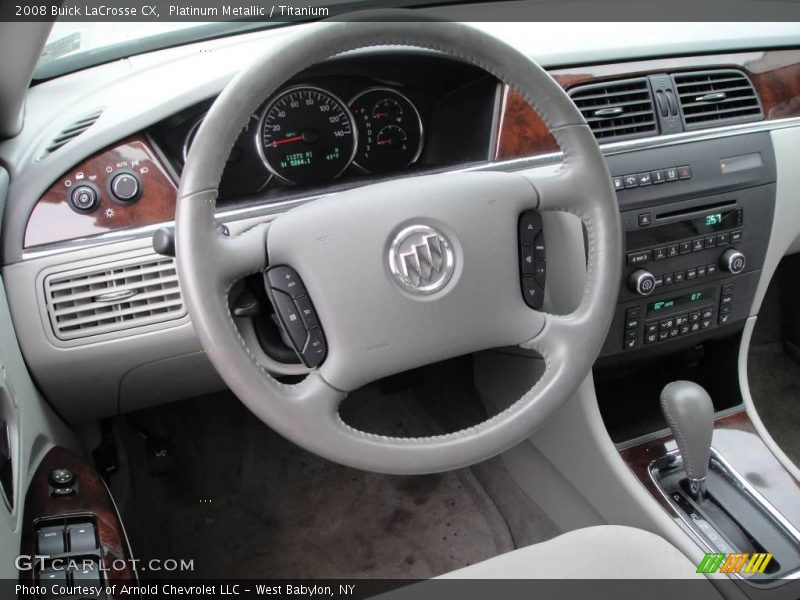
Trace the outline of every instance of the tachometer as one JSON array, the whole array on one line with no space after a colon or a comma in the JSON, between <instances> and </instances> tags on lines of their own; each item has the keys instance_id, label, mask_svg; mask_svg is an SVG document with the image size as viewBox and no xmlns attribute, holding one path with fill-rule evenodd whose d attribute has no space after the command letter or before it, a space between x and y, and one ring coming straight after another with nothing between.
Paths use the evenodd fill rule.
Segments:
<instances>
[{"instance_id":1,"label":"tachometer","mask_svg":"<svg viewBox=\"0 0 800 600\"><path fill-rule=\"evenodd\" d=\"M359 146L354 163L366 171L376 173L399 170L416 161L422 151L423 135L422 122L419 113L413 103L402 94L390 88L369 88L356 96L349 102L359 135Z\"/></svg>"},{"instance_id":2,"label":"tachometer","mask_svg":"<svg viewBox=\"0 0 800 600\"><path fill-rule=\"evenodd\" d=\"M297 86L283 91L270 102L263 113L259 141L259 150L267 168L280 179L288 183L303 184L324 182L336 178L349 166L355 154L357 145L357 135L349 109L340 99L328 91L310 86Z\"/></svg>"}]
</instances>

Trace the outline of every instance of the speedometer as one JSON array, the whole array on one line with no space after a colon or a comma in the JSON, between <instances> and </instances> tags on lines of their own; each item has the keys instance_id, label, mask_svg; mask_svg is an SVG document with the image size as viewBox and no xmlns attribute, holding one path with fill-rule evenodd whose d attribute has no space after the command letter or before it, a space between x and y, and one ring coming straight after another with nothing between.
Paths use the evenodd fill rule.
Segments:
<instances>
[{"instance_id":1,"label":"speedometer","mask_svg":"<svg viewBox=\"0 0 800 600\"><path fill-rule=\"evenodd\" d=\"M343 172L353 160L357 145L356 133L350 111L340 99L328 91L313 86L297 86L283 91L269 103L263 114L259 135L259 151L266 166L276 176L287 183L304 184L324 182L335 178Z\"/></svg>"}]
</instances>

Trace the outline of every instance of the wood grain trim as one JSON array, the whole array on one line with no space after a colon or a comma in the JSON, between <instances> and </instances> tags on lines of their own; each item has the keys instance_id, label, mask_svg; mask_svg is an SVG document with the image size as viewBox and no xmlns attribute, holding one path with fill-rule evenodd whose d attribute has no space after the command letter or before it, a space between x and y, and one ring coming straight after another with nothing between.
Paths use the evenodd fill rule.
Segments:
<instances>
[{"instance_id":1,"label":"wood grain trim","mask_svg":"<svg viewBox=\"0 0 800 600\"><path fill-rule=\"evenodd\" d=\"M25 501L23 529L21 539L21 554L36 555L35 523L37 519L71 514L88 513L94 516L101 547L101 554L107 585L133 584L137 579L132 567L125 533L113 502L104 482L87 458L61 447L55 447L49 451L37 469L29 486ZM50 471L57 468L67 468L75 474L80 488L76 495L56 498L51 497L48 480ZM31 571L20 571L20 581L31 584L32 575Z\"/></svg>"},{"instance_id":2,"label":"wood grain trim","mask_svg":"<svg viewBox=\"0 0 800 600\"><path fill-rule=\"evenodd\" d=\"M177 190L176 184L145 136L136 134L87 158L57 180L36 204L29 218L26 229L24 243L25 248L173 220L175 213ZM142 185L142 194L134 204L122 205L111 200L107 187L108 182L121 169L128 169L139 174ZM98 188L101 200L98 208L90 214L78 213L71 208L68 202L70 190L83 182L90 182Z\"/></svg>"},{"instance_id":3,"label":"wood grain trim","mask_svg":"<svg viewBox=\"0 0 800 600\"><path fill-rule=\"evenodd\" d=\"M800 528L800 484L772 453L755 428L745 410L741 410L716 419L712 446L717 452L788 520ZM644 486L671 516L678 516L650 478L649 468L650 463L676 447L673 436L669 434L619 451L620 456Z\"/></svg>"},{"instance_id":4,"label":"wood grain trim","mask_svg":"<svg viewBox=\"0 0 800 600\"><path fill-rule=\"evenodd\" d=\"M763 107L765 118L770 120L800 116L800 49L791 49L709 55L648 60L552 70L550 74L565 90L579 83L595 82L654 73L729 67L742 69L750 76ZM495 160L506 160L557 151L558 147L544 122L519 94L505 86L501 99L500 117L496 134Z\"/></svg>"}]
</instances>

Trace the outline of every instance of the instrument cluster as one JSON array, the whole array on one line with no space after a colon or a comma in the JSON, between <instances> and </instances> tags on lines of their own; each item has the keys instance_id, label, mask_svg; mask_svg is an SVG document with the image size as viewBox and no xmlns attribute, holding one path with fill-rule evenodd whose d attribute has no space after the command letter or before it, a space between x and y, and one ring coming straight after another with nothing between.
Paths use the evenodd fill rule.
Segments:
<instances>
[{"instance_id":1,"label":"instrument cluster","mask_svg":"<svg viewBox=\"0 0 800 600\"><path fill-rule=\"evenodd\" d=\"M283 89L268 100L258 112L252 116L233 149L228 165L239 162L253 163L253 146L265 178L264 185L271 180L286 186L321 184L335 180L350 169L362 174L379 174L400 171L415 163L422 154L425 136L422 117L416 105L404 94L394 88L381 86L367 87L346 101L332 91L313 85L300 84ZM188 130L183 145L184 162L205 112Z\"/></svg>"}]
</instances>

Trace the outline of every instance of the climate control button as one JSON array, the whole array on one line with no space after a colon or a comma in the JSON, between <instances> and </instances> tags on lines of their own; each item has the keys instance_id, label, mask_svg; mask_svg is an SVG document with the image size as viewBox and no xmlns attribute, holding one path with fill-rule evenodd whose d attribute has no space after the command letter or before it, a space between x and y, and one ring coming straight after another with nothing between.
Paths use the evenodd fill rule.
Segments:
<instances>
[{"instance_id":1,"label":"climate control button","mask_svg":"<svg viewBox=\"0 0 800 600\"><path fill-rule=\"evenodd\" d=\"M633 292L643 296L648 296L656 289L656 279L654 275L645 269L638 269L631 274L628 280L628 287Z\"/></svg>"}]
</instances>

